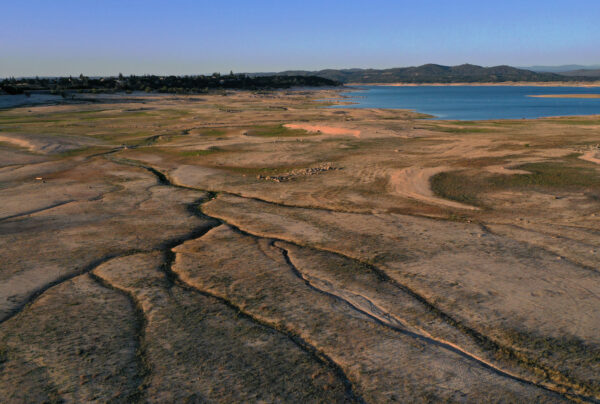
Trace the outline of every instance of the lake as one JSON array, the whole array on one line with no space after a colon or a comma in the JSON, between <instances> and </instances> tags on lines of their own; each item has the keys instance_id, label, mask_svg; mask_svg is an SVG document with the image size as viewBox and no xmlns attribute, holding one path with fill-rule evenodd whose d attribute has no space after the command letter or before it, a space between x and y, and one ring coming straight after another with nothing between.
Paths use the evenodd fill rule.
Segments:
<instances>
[{"instance_id":1,"label":"lake","mask_svg":"<svg viewBox=\"0 0 600 404\"><path fill-rule=\"evenodd\" d=\"M566 87L510 86L388 86L353 86L357 91L348 92L343 94L352 97L349 101L357 103L343 108L376 108L409 109L432 115L437 119L468 120L511 119L600 114L600 99L562 98L542 98L528 97L528 95L561 94L600 94L600 88Z\"/></svg>"}]
</instances>

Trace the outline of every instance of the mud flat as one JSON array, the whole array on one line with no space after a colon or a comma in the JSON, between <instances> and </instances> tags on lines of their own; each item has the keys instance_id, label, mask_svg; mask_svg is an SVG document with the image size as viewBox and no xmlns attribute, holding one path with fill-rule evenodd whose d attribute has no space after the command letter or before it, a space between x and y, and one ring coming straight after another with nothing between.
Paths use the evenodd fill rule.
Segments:
<instances>
[{"instance_id":1,"label":"mud flat","mask_svg":"<svg viewBox=\"0 0 600 404\"><path fill-rule=\"evenodd\" d=\"M600 157L598 146L600 116L484 121L431 121L414 112L388 109L327 108L339 94L337 90L305 90L190 96L137 96L134 104L127 98L5 109L0 112L0 402L490 402L598 402L600 395Z\"/></svg>"}]
</instances>

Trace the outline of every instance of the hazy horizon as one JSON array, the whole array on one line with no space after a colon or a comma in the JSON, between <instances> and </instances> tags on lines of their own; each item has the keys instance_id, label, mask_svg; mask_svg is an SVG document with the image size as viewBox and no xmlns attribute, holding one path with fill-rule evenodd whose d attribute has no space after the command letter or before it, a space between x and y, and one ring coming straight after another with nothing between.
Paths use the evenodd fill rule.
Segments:
<instances>
[{"instance_id":1,"label":"hazy horizon","mask_svg":"<svg viewBox=\"0 0 600 404\"><path fill-rule=\"evenodd\" d=\"M600 12L600 3L587 0L571 2L567 8L557 2L534 0L526 4L513 0L495 6L470 0L452 2L426 1L415 4L405 1L372 1L368 6L358 1L317 2L313 0L281 3L276 1L211 3L199 3L185 0L165 1L88 1L61 0L50 3L39 0L25 0L4 5L0 36L5 39L0 44L0 77L21 76L61 76L70 75L107 76L119 74L209 74L213 72L274 72L288 70L312 70L350 68L382 68L414 66L430 63L453 65L468 63L484 66L506 65L521 66L595 65L599 64L597 48L600 32L596 19Z\"/></svg>"},{"instance_id":2,"label":"hazy horizon","mask_svg":"<svg viewBox=\"0 0 600 404\"><path fill-rule=\"evenodd\" d=\"M220 71L174 74L174 75L187 76L205 75L208 76L217 73L224 75L231 73L238 74L273 73L278 73L288 71L318 71L331 69L342 70L365 69L369 69L382 70L395 68L418 67L416 64L411 66L394 66L377 68L367 67L351 67L329 68L328 67L317 69L291 69L272 71L233 71L232 69ZM38 77L42 78L65 77L71 76L76 77L83 73L77 74L40 75L26 75L20 76L12 75L0 76L0 78L31 78ZM162 75L150 72L140 73L133 73L125 74L121 72L114 74L83 74L88 77L116 77L120 74L124 74L125 76L134 75ZM555 65L551 66L545 65L523 66L511 66L519 69L540 68L545 68L550 69L568 66L576 66L573 64L566 64L564 65ZM589 69L600 69L600 64L593 64L595 65L575 65L580 68ZM431 62L426 64L444 65L440 63ZM474 63L465 62L464 64L472 64ZM169 72L163 75L171 75ZM493 66L481 66L484 67L495 67Z\"/></svg>"}]
</instances>

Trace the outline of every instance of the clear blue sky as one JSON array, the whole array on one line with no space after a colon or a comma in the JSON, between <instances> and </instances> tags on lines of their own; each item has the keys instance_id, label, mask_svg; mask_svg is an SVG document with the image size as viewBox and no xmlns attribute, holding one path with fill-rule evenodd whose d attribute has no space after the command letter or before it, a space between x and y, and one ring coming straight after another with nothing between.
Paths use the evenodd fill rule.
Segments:
<instances>
[{"instance_id":1,"label":"clear blue sky","mask_svg":"<svg viewBox=\"0 0 600 404\"><path fill-rule=\"evenodd\" d=\"M3 0L0 4L0 76L47 75L111 75L119 73L194 74L220 72L280 71L287 69L308 69L362 67L378 68L417 65L431 62L450 65L468 62L488 66L502 64L517 65L600 64L600 0L505 0L501 1L473 0L372 0L368 1L288 0L271 1L233 0L226 1L148 0Z\"/></svg>"}]
</instances>

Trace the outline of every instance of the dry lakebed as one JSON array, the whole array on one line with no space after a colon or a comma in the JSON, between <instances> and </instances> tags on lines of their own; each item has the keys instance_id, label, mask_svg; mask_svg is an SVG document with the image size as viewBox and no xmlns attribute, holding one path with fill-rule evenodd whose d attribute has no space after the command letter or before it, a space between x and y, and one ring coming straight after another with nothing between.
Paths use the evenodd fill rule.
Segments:
<instances>
[{"instance_id":1,"label":"dry lakebed","mask_svg":"<svg viewBox=\"0 0 600 404\"><path fill-rule=\"evenodd\" d=\"M193 95L136 95L11 108L0 113L0 403L61 402L521 402L600 402L600 116L478 121L429 120L421 114L405 110L345 108L337 90L286 90Z\"/></svg>"}]
</instances>

